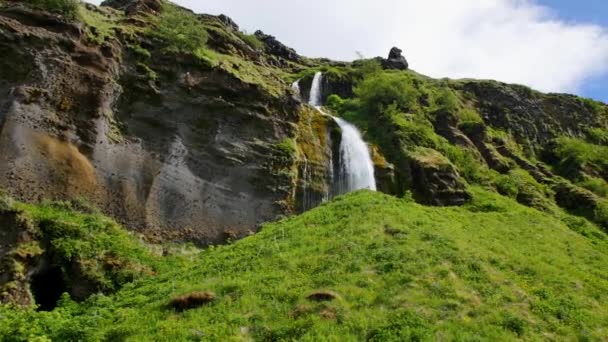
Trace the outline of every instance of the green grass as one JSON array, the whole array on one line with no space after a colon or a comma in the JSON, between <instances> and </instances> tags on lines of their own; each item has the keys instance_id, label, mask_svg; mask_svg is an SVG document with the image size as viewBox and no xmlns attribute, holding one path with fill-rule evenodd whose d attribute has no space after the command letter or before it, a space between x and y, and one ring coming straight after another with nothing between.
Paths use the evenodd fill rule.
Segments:
<instances>
[{"instance_id":1,"label":"green grass","mask_svg":"<svg viewBox=\"0 0 608 342\"><path fill-rule=\"evenodd\" d=\"M137 235L129 233L114 221L100 214L98 210L81 200L58 202L47 202L37 205L19 203L0 193L0 217L7 218L17 215L18 227L27 237L12 248L0 262L3 275L10 277L9 282L0 287L0 294L10 294L15 285L26 277L28 272L34 272L38 260L44 259L49 265L60 270L66 286L72 293L79 293L80 300L89 293L113 293L126 284L134 280L168 270L180 262L179 257L161 258L158 249L143 243ZM15 227L3 227L8 233ZM47 284L51 287L58 284Z\"/></svg>"},{"instance_id":2,"label":"green grass","mask_svg":"<svg viewBox=\"0 0 608 342\"><path fill-rule=\"evenodd\" d=\"M600 340L608 335L608 278L605 273L608 251L604 233L588 239L571 230L566 223L497 195L474 187L475 200L469 206L458 208L432 208L380 194L364 191L342 197L302 215L264 226L261 233L230 245L208 249L193 260L191 265L136 282L112 296L96 296L80 306L68 300L51 314L1 308L0 337L17 341L42 336L57 340L187 341L192 340L254 340L351 341L368 339L377 341L492 340ZM218 298L209 305L181 313L165 308L172 298L196 291L213 291ZM334 300L317 302L306 299L310 293L328 291L336 296Z\"/></svg>"},{"instance_id":3,"label":"green grass","mask_svg":"<svg viewBox=\"0 0 608 342\"><path fill-rule=\"evenodd\" d=\"M238 31L237 33L236 33L238 37L246 43L252 48L260 51L264 49L264 43L258 39L255 35L256 34L249 34L245 32Z\"/></svg>"},{"instance_id":4,"label":"green grass","mask_svg":"<svg viewBox=\"0 0 608 342\"><path fill-rule=\"evenodd\" d=\"M159 39L165 44L168 51L175 52L182 52L195 54L199 51L204 49L208 38L205 28L194 14L168 2L164 2L161 14L157 17L153 18L153 24L148 30L148 34Z\"/></svg>"},{"instance_id":5,"label":"green grass","mask_svg":"<svg viewBox=\"0 0 608 342\"><path fill-rule=\"evenodd\" d=\"M601 175L608 174L608 157L608 146L592 144L579 139L564 137L556 139L556 145L554 152L559 160L557 167L561 174L574 178L578 177L580 172L589 172Z\"/></svg>"},{"instance_id":6,"label":"green grass","mask_svg":"<svg viewBox=\"0 0 608 342\"><path fill-rule=\"evenodd\" d=\"M78 14L79 2L76 0L29 0L26 2L35 7L55 13L60 14L70 19L75 19Z\"/></svg>"}]
</instances>

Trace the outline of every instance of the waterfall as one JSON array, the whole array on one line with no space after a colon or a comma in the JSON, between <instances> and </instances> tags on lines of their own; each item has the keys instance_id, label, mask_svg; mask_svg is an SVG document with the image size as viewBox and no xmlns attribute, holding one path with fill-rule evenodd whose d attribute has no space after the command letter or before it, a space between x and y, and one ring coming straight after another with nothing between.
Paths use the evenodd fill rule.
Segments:
<instances>
[{"instance_id":1,"label":"waterfall","mask_svg":"<svg viewBox=\"0 0 608 342\"><path fill-rule=\"evenodd\" d=\"M368 147L363 140L359 131L354 125L338 117L333 118L340 127L342 132L339 157L339 164L340 169L334 185L336 195L342 194L361 189L365 189L376 190L376 184L374 174L374 167Z\"/></svg>"},{"instance_id":2,"label":"waterfall","mask_svg":"<svg viewBox=\"0 0 608 342\"><path fill-rule=\"evenodd\" d=\"M314 76L311 87L309 99L309 103L310 105L318 108L322 105L322 74L321 72L317 72Z\"/></svg>"},{"instance_id":3,"label":"waterfall","mask_svg":"<svg viewBox=\"0 0 608 342\"><path fill-rule=\"evenodd\" d=\"M299 79L292 83L291 87L296 93L298 97L301 97L301 93L300 84L299 86L300 79Z\"/></svg>"},{"instance_id":4,"label":"waterfall","mask_svg":"<svg viewBox=\"0 0 608 342\"><path fill-rule=\"evenodd\" d=\"M374 168L369 149L367 145L362 138L361 134L355 126L343 119L332 116L333 120L338 124L342 132L338 160L339 169L337 171L333 170L333 163L330 163L331 185L332 190L331 197L362 189L376 190L376 184L374 174ZM310 93L309 104L313 106L323 114L327 115L321 107L322 103L322 84L323 76L321 72L317 72L314 76Z\"/></svg>"}]
</instances>

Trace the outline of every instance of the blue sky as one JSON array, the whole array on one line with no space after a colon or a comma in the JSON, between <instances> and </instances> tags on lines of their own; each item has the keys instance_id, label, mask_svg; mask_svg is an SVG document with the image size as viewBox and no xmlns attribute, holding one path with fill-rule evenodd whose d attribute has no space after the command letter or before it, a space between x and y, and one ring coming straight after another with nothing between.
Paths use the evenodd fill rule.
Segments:
<instances>
[{"instance_id":1,"label":"blue sky","mask_svg":"<svg viewBox=\"0 0 608 342\"><path fill-rule=\"evenodd\" d=\"M538 0L539 4L550 8L554 10L556 15L561 18L568 21L591 23L603 26L604 28L608 28L608 0ZM584 82L580 90L581 95L601 100L608 103L608 73L598 77L593 77ZM608 60L605 62L608 64Z\"/></svg>"}]
</instances>

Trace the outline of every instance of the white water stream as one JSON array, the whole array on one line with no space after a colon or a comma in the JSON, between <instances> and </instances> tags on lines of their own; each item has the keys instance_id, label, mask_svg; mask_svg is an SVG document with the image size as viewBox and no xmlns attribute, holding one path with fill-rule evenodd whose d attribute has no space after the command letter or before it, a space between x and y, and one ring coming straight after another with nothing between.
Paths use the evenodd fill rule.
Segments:
<instances>
[{"instance_id":1,"label":"white water stream","mask_svg":"<svg viewBox=\"0 0 608 342\"><path fill-rule=\"evenodd\" d=\"M376 184L374 174L374 168L369 148L362 138L361 134L355 126L341 118L331 116L341 128L342 134L341 139L339 161L339 168L336 179L333 179L333 196L342 194L362 189L376 190ZM322 86L323 76L321 72L317 72L314 76L310 92L309 104L315 107L322 113L326 115L321 108L322 102Z\"/></svg>"}]
</instances>

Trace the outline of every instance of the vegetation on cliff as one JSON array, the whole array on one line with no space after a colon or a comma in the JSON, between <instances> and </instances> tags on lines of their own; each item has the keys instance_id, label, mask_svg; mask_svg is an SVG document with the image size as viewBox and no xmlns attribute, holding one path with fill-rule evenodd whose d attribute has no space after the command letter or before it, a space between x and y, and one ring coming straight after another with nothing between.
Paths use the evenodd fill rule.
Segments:
<instances>
[{"instance_id":1,"label":"vegetation on cliff","mask_svg":"<svg viewBox=\"0 0 608 342\"><path fill-rule=\"evenodd\" d=\"M45 151L33 168L46 177L51 174L70 191L60 192L46 179L41 183L60 199L90 189L89 197L125 196L99 205L147 237L128 232L85 201L73 200L25 204L0 193L0 301L14 305L0 305L0 341L189 340L524 340L557 339L600 340L608 336L608 279L604 271L608 258L608 105L564 94L543 94L526 87L493 81L432 79L410 70L386 70L382 58L346 63L304 58L265 33L246 34L228 17L196 14L166 1L109 1L102 7L67 0L0 1L8 16L0 16L0 28L16 36L0 41L2 88L24 111L11 113L22 126L5 134L20 137L33 128L45 134L39 147L35 136L22 145ZM304 103L314 73L324 72L323 95L327 109L357 125L372 146L375 165L387 171L377 186L389 195L364 191L344 196L304 214L264 225L259 234L235 242L261 221L309 209L325 199L338 130L331 119ZM10 170L11 193L34 200L47 195L42 188L30 195L37 173L23 182L20 170ZM226 246L199 249L170 245L168 241L227 242ZM27 62L31 52L48 72L37 75ZM76 167L86 169L86 187L80 186ZM98 178L110 186L92 194ZM303 94L295 94L289 86L298 79ZM34 12L46 18L39 23L26 17ZM143 241L164 239L165 245L151 245ZM18 151L37 162L34 152ZM9 6L26 6L14 14Z\"/></svg>"}]
</instances>

